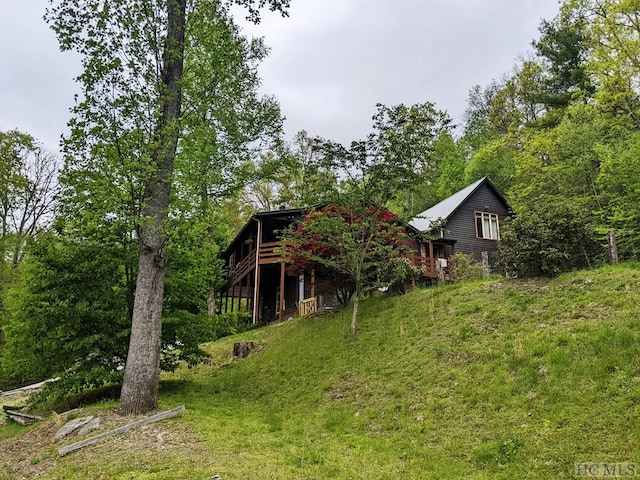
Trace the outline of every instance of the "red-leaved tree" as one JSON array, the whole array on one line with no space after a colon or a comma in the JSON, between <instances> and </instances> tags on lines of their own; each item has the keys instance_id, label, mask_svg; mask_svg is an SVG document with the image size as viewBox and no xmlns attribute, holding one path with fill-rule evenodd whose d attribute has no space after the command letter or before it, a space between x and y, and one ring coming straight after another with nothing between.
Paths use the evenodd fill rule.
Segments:
<instances>
[{"instance_id":1,"label":"red-leaved tree","mask_svg":"<svg viewBox=\"0 0 640 480\"><path fill-rule=\"evenodd\" d=\"M322 208L311 210L300 223L283 234L283 241L286 245L286 259L292 271L316 269L334 283L340 303L346 304L353 299L353 309L351 325L351 332L355 335L359 301L370 290L380 287L387 287L398 279L398 271L408 272L412 267L405 257L408 250L406 232L403 226L397 221L397 217L387 209L375 206L358 204L331 204Z\"/></svg>"}]
</instances>

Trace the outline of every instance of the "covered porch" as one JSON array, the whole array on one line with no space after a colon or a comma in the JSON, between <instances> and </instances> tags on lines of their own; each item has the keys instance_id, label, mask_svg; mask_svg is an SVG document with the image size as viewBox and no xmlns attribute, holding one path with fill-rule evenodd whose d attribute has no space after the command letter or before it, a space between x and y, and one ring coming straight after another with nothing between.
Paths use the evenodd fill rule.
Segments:
<instances>
[{"instance_id":1,"label":"covered porch","mask_svg":"<svg viewBox=\"0 0 640 480\"><path fill-rule=\"evenodd\" d=\"M409 257L413 266L422 270L423 277L430 279L436 279L447 280L449 276L449 258L455 254L455 240L440 238L442 239L430 240L423 242L419 242L419 248L414 248L414 252Z\"/></svg>"},{"instance_id":2,"label":"covered porch","mask_svg":"<svg viewBox=\"0 0 640 480\"><path fill-rule=\"evenodd\" d=\"M279 240L280 231L299 219L304 211L300 209L281 210L256 214L234 240L224 255L228 282L221 292L220 311L224 313L236 311L251 311L252 324L265 323L282 320L298 314L310 314L320 306L321 294L317 296L315 275L315 271L294 275L287 271L287 264L283 261L280 249L282 246Z\"/></svg>"}]
</instances>

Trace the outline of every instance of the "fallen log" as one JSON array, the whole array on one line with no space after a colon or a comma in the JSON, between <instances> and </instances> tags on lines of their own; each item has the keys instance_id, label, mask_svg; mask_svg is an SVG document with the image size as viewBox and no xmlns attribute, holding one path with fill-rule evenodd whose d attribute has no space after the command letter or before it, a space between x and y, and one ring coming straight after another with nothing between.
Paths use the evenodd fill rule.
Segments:
<instances>
[{"instance_id":1,"label":"fallen log","mask_svg":"<svg viewBox=\"0 0 640 480\"><path fill-rule=\"evenodd\" d=\"M3 405L2 407L3 411L7 412L8 411L20 411L24 409L26 407L21 406Z\"/></svg>"},{"instance_id":2,"label":"fallen log","mask_svg":"<svg viewBox=\"0 0 640 480\"><path fill-rule=\"evenodd\" d=\"M3 406L4 413L7 418L23 426L42 420L42 417L26 414L15 409L7 406Z\"/></svg>"},{"instance_id":3,"label":"fallen log","mask_svg":"<svg viewBox=\"0 0 640 480\"><path fill-rule=\"evenodd\" d=\"M138 428L148 424L176 416L185 411L185 406L183 405L173 409L159 413L152 416L143 418L120 427L72 444L58 449L59 456L63 456L74 451L99 442L111 436L124 433L130 430Z\"/></svg>"},{"instance_id":4,"label":"fallen log","mask_svg":"<svg viewBox=\"0 0 640 480\"><path fill-rule=\"evenodd\" d=\"M0 392L0 396L5 397L17 395L37 390L43 387L47 383L54 382L60 379L55 377L54 379L50 379L30 385L25 386L20 388L8 391Z\"/></svg>"}]
</instances>

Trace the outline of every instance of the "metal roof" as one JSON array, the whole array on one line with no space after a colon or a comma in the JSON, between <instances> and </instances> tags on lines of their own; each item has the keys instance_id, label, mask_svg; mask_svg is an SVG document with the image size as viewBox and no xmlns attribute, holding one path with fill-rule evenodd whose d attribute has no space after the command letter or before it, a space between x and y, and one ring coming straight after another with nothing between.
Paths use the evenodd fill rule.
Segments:
<instances>
[{"instance_id":1,"label":"metal roof","mask_svg":"<svg viewBox=\"0 0 640 480\"><path fill-rule=\"evenodd\" d=\"M486 176L464 188L414 217L409 223L413 227L423 232L431 230L431 226L439 219L448 219L464 202L480 185L486 181L491 184Z\"/></svg>"}]
</instances>

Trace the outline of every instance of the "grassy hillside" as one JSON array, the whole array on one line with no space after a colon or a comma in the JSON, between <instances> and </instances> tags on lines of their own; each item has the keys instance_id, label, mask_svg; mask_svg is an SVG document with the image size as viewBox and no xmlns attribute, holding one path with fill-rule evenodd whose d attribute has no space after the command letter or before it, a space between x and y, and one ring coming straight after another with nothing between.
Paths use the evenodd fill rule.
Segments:
<instances>
[{"instance_id":1,"label":"grassy hillside","mask_svg":"<svg viewBox=\"0 0 640 480\"><path fill-rule=\"evenodd\" d=\"M572 478L575 462L640 462L640 264L631 264L565 275L555 280L496 280L417 290L402 297L369 299L363 303L358 338L349 337L349 311L325 318L299 319L229 338L206 346L213 356L213 363L162 377L161 409L185 403L187 410L182 416L58 459L54 449L71 441L47 442L41 440L55 429L55 419L27 431L0 427L0 478L20 478L39 473L46 479L81 478L128 479L232 479L326 479L463 478L467 479ZM232 342L252 339L266 348L241 361L228 364ZM113 402L94 406L108 416Z\"/></svg>"}]
</instances>

